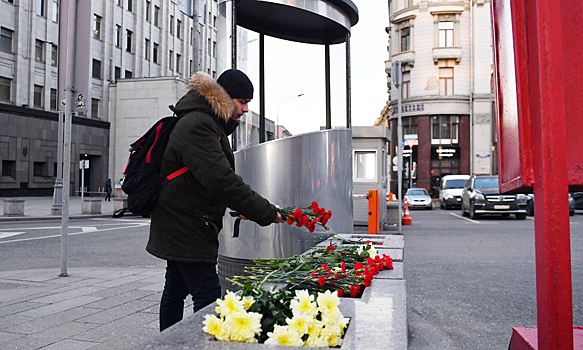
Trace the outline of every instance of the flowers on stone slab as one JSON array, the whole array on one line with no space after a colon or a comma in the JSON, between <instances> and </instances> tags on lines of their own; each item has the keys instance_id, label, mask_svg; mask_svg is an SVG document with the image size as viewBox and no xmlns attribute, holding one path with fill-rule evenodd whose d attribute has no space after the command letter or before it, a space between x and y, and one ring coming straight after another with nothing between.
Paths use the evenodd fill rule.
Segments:
<instances>
[{"instance_id":1,"label":"flowers on stone slab","mask_svg":"<svg viewBox=\"0 0 583 350\"><path fill-rule=\"evenodd\" d=\"M223 299L218 299L216 311L219 315L205 315L203 331L215 336L217 340L233 342L246 342L251 343L262 342L266 344L319 347L333 347L341 344L343 334L348 324L348 319L344 318L338 307L340 302L337 294L329 291L315 295L307 290L268 290L261 288L261 284L254 285L247 283L241 292L242 296L229 292ZM249 306L247 310L243 307L245 301L249 301Z\"/></svg>"}]
</instances>

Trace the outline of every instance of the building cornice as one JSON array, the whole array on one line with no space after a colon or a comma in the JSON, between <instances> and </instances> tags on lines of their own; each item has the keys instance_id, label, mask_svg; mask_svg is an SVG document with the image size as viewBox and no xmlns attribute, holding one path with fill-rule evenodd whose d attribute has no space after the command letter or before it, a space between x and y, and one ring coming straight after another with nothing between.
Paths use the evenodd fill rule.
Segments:
<instances>
[{"instance_id":1,"label":"building cornice","mask_svg":"<svg viewBox=\"0 0 583 350\"><path fill-rule=\"evenodd\" d=\"M21 107L14 105L8 104L4 104L0 103L0 112L4 112L11 115L16 115L24 117L47 120L58 122L58 113L41 110L38 110L25 107ZM74 116L72 119L72 124L76 125L80 125L104 129L110 129L110 123L99 120L79 117Z\"/></svg>"}]
</instances>

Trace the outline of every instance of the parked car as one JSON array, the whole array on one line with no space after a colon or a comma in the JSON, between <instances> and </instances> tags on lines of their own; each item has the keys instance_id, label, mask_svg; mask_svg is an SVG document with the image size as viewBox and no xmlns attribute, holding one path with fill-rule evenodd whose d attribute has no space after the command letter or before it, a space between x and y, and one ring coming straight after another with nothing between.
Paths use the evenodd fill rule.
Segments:
<instances>
[{"instance_id":1,"label":"parked car","mask_svg":"<svg viewBox=\"0 0 583 350\"><path fill-rule=\"evenodd\" d=\"M454 206L461 206L461 195L465 184L469 178L469 175L445 175L441 180L440 190L439 197L440 207L443 209L448 209Z\"/></svg>"},{"instance_id":2,"label":"parked car","mask_svg":"<svg viewBox=\"0 0 583 350\"><path fill-rule=\"evenodd\" d=\"M574 200L575 209L583 209L583 192L576 192L571 194Z\"/></svg>"},{"instance_id":3,"label":"parked car","mask_svg":"<svg viewBox=\"0 0 583 350\"><path fill-rule=\"evenodd\" d=\"M530 216L534 216L534 194L529 194L528 197L526 211L527 209L527 215ZM572 216L575 214L575 201L573 196L569 193L568 200L569 198L569 215Z\"/></svg>"},{"instance_id":4,"label":"parked car","mask_svg":"<svg viewBox=\"0 0 583 350\"><path fill-rule=\"evenodd\" d=\"M410 209L417 208L422 208L430 210L432 209L432 199L426 189L422 188L411 188L407 190L405 197Z\"/></svg>"},{"instance_id":5,"label":"parked car","mask_svg":"<svg viewBox=\"0 0 583 350\"><path fill-rule=\"evenodd\" d=\"M524 220L527 215L526 207L528 197L524 194L501 194L499 190L499 182L498 177L485 177L472 175L467 181L462 192L461 214L464 216L468 213L472 219L478 219L481 215L488 214L501 214L505 216L513 213L518 220Z\"/></svg>"}]
</instances>

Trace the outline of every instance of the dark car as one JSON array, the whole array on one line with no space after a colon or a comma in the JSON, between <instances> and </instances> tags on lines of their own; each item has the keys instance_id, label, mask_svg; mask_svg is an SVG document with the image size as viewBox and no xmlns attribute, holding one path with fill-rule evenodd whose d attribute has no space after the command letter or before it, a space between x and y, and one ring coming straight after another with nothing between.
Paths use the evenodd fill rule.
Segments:
<instances>
[{"instance_id":1,"label":"dark car","mask_svg":"<svg viewBox=\"0 0 583 350\"><path fill-rule=\"evenodd\" d=\"M528 196L527 205L526 210L527 208L527 215L530 216L534 216L534 194L529 194ZM569 215L572 216L576 213L575 212L576 204L574 198L570 193L569 196Z\"/></svg>"},{"instance_id":2,"label":"dark car","mask_svg":"<svg viewBox=\"0 0 583 350\"><path fill-rule=\"evenodd\" d=\"M527 205L527 195L523 194L501 194L499 190L499 182L498 177L494 176L487 177L472 175L467 181L462 192L461 214L464 216L468 213L472 219L478 219L481 215L490 214L499 214L506 216L513 213L518 220L524 220L527 215L526 207Z\"/></svg>"},{"instance_id":3,"label":"dark car","mask_svg":"<svg viewBox=\"0 0 583 350\"><path fill-rule=\"evenodd\" d=\"M583 209L583 192L576 192L571 194L574 200L574 203L575 209Z\"/></svg>"}]
</instances>

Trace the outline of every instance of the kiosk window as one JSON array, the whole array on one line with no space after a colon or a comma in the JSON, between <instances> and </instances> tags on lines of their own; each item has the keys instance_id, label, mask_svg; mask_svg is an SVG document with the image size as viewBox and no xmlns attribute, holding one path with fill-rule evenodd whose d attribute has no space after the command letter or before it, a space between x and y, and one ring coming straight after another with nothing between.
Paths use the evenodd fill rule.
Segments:
<instances>
[{"instance_id":1,"label":"kiosk window","mask_svg":"<svg viewBox=\"0 0 583 350\"><path fill-rule=\"evenodd\" d=\"M356 180L369 180L373 181L376 180L376 151L355 151L354 156L354 175Z\"/></svg>"}]
</instances>

